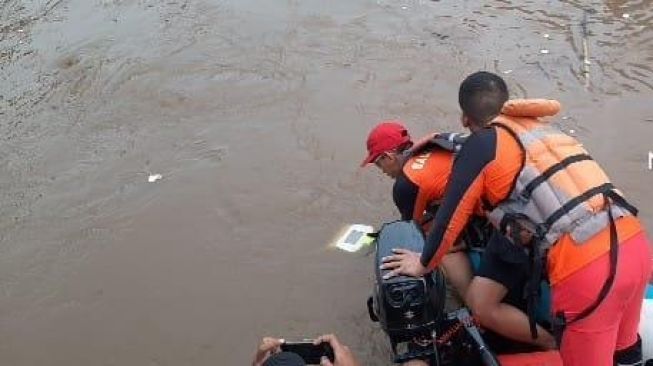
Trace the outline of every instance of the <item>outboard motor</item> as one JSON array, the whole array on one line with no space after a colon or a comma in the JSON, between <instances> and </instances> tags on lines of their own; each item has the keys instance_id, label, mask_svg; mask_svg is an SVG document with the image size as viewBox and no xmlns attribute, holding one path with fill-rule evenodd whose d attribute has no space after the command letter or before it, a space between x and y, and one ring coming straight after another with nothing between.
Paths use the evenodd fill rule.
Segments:
<instances>
[{"instance_id":1,"label":"outboard motor","mask_svg":"<svg viewBox=\"0 0 653 366\"><path fill-rule=\"evenodd\" d=\"M382 277L389 271L379 269L383 258L394 254L391 249L402 248L420 253L424 245L424 234L414 221L398 221L384 225L381 229L376 240L376 248L375 265L376 283L373 296L368 299L368 309L372 320L380 322L383 329L389 337L394 355L394 362L400 363L417 358L437 358L437 350L434 344L435 330L438 323L444 316L445 287L444 278L440 271L435 271L422 278L399 276L388 279Z\"/></svg>"},{"instance_id":2,"label":"outboard motor","mask_svg":"<svg viewBox=\"0 0 653 366\"><path fill-rule=\"evenodd\" d=\"M375 271L376 281L373 294L368 300L368 309L371 320L379 323L390 339L395 363L403 363L413 359L428 360L431 365L444 366L499 366L498 362L484 341L469 311L465 307L447 314L444 310L446 297L446 286L443 274L438 269L421 278L398 276L388 279L382 277L390 271L379 269L383 258L395 254L391 251L397 247L421 253L425 242L424 236L419 226L414 221L397 221L383 225L376 238Z\"/></svg>"}]
</instances>

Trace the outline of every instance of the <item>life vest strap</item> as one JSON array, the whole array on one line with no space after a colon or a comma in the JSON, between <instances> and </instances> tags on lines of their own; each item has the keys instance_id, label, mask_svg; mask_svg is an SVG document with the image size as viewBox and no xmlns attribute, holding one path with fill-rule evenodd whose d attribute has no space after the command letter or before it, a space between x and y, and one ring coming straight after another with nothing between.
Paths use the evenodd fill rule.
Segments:
<instances>
[{"instance_id":1,"label":"life vest strap","mask_svg":"<svg viewBox=\"0 0 653 366\"><path fill-rule=\"evenodd\" d=\"M562 324L554 324L554 328L561 327L560 332L569 324L585 318L595 311L607 296L613 285L617 269L619 242L615 220L611 208L612 202L637 216L637 209L631 205L620 195L614 190L614 186L608 182L606 184L596 187L579 196L581 202L597 194L602 194L604 198L608 216L610 235L610 247L609 251L610 267L609 273L595 301L582 311L573 319L569 321L565 319L564 313L557 314L554 321L562 321ZM534 245L531 249L531 268L532 274L526 289L527 305L527 312L532 339L537 338L537 330L535 321L536 301L539 296L538 290L536 286L541 280L543 273L542 253L540 246L543 241L535 239L540 245ZM502 225L504 231L508 224L508 220ZM574 207L570 205L569 211ZM553 223L556 221L549 221Z\"/></svg>"},{"instance_id":2,"label":"life vest strap","mask_svg":"<svg viewBox=\"0 0 653 366\"><path fill-rule=\"evenodd\" d=\"M558 209L545 220L544 225L547 229L551 228L555 223L572 210L579 205L588 200L594 196L600 194L607 194L615 189L614 185L608 182L588 190L585 192L571 199Z\"/></svg>"},{"instance_id":3,"label":"life vest strap","mask_svg":"<svg viewBox=\"0 0 653 366\"><path fill-rule=\"evenodd\" d=\"M606 193L607 197L611 199L614 203L630 212L633 216L637 216L638 214L638 209L634 206L627 202L625 198L613 190L610 191Z\"/></svg>"},{"instance_id":4,"label":"life vest strap","mask_svg":"<svg viewBox=\"0 0 653 366\"><path fill-rule=\"evenodd\" d=\"M594 312L607 296L613 285L617 269L619 244L616 226L612 212L609 208L610 205L608 195L604 195L606 203L608 207L608 213L610 229L610 248L609 252L610 266L609 274L604 283L595 301L582 311L574 318L570 321L566 321L566 325L582 320Z\"/></svg>"},{"instance_id":5,"label":"life vest strap","mask_svg":"<svg viewBox=\"0 0 653 366\"><path fill-rule=\"evenodd\" d=\"M578 155L573 155L566 158L553 165L546 170L539 176L534 179L526 185L521 194L521 198L526 200L530 199L532 192L540 185L552 177L556 173L564 169L568 166L574 163L582 161L593 160L588 154L576 154Z\"/></svg>"},{"instance_id":6,"label":"life vest strap","mask_svg":"<svg viewBox=\"0 0 653 366\"><path fill-rule=\"evenodd\" d=\"M531 264L531 276L525 287L525 294L527 302L527 314L529 321L529 326L532 339L537 339L538 335L536 319L536 315L540 294L540 284L544 275L544 263L543 263L545 256L540 245L535 245L529 249L529 257Z\"/></svg>"},{"instance_id":7,"label":"life vest strap","mask_svg":"<svg viewBox=\"0 0 653 366\"><path fill-rule=\"evenodd\" d=\"M612 213L610 199L615 203L629 211L634 215L637 215L637 209L631 205L621 196L612 190L603 194L608 208L608 214L610 230L610 245L609 254L610 268L609 273L595 301L582 311L575 317L571 320L567 320L563 311L557 313L554 322L554 332L558 344L560 344L562 335L566 326L570 324L581 320L592 314L600 305L607 296L613 285L616 275L618 262L619 240L615 220Z\"/></svg>"}]
</instances>

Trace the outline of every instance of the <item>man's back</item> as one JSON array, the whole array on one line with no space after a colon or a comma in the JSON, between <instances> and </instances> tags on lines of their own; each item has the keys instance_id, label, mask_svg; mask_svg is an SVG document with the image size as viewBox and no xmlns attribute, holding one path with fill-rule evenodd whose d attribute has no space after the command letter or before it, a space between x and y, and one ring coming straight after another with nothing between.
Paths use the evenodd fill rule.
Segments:
<instances>
[{"instance_id":1,"label":"man's back","mask_svg":"<svg viewBox=\"0 0 653 366\"><path fill-rule=\"evenodd\" d=\"M405 163L403 169L403 174L396 179L393 189L393 198L402 215L402 220L412 219L420 223L422 222L425 210L438 203L442 199L451 171L453 164L453 153L446 151L437 149L430 151L424 152L410 158Z\"/></svg>"}]
</instances>

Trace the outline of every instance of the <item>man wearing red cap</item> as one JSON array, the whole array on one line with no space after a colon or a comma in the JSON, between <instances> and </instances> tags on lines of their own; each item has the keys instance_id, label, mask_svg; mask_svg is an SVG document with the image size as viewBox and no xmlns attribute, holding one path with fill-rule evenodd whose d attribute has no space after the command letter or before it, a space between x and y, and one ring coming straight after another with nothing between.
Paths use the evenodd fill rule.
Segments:
<instances>
[{"instance_id":1,"label":"man wearing red cap","mask_svg":"<svg viewBox=\"0 0 653 366\"><path fill-rule=\"evenodd\" d=\"M445 190L453 164L454 153L443 148L424 147L416 149L406 128L398 121L385 121L380 123L369 133L367 141L368 156L363 160L361 167L373 163L387 175L395 180L393 187L393 199L395 204L400 212L402 220L414 220L424 228L425 232L429 232L430 220L434 215L440 201L444 195ZM446 256L442 267L447 278L463 299L472 276L472 272L468 257L462 252L454 250Z\"/></svg>"}]
</instances>

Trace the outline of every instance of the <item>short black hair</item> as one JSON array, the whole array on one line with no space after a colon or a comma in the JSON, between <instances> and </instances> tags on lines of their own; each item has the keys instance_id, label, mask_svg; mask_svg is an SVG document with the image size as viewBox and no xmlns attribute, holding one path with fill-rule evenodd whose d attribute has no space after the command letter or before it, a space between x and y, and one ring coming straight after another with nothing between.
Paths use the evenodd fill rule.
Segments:
<instances>
[{"instance_id":1,"label":"short black hair","mask_svg":"<svg viewBox=\"0 0 653 366\"><path fill-rule=\"evenodd\" d=\"M464 114L476 124L483 125L487 123L499 114L504 104L508 100L509 96L506 82L499 76L490 72L480 71L467 76L461 84L459 90L459 104Z\"/></svg>"}]
</instances>

